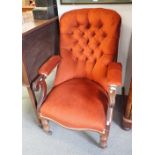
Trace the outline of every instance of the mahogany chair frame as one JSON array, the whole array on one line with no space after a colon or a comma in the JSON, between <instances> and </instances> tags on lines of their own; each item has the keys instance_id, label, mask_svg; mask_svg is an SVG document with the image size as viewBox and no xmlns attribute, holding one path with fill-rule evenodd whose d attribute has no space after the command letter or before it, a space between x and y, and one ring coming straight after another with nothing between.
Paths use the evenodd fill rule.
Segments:
<instances>
[{"instance_id":1,"label":"mahogany chair frame","mask_svg":"<svg viewBox=\"0 0 155 155\"><path fill-rule=\"evenodd\" d=\"M116 90L117 86L115 85L109 85L109 99L110 99L109 101L107 113L106 127L105 130L101 131L103 132L98 134L100 134L100 146L103 148L107 147L107 142L109 134L111 124L113 115L114 105L115 107L116 94ZM33 90L35 91L39 91L37 90L41 89L41 93L40 98L37 105L37 110L39 118L40 119L43 130L47 133L51 133L52 131L50 129L48 121L51 121L46 118L45 118L39 114L39 110L41 106L46 98L47 94L47 84L45 80L47 76L48 75L42 75L37 78L33 84Z\"/></svg>"}]
</instances>

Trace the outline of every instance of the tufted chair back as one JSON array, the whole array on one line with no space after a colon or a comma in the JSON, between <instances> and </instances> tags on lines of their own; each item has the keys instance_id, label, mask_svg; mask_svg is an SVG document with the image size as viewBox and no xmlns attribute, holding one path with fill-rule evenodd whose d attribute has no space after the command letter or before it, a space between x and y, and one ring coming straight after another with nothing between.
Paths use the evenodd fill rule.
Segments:
<instances>
[{"instance_id":1,"label":"tufted chair back","mask_svg":"<svg viewBox=\"0 0 155 155\"><path fill-rule=\"evenodd\" d=\"M94 9L82 9L70 11L66 13L61 17L60 22L60 54L62 59L58 67L57 73L55 81L55 86L63 82L73 78L87 78L96 82L103 86L107 90L106 78L107 68L108 64L116 59L118 46L119 37L119 33L121 20L120 16L114 11L105 9L97 8Z\"/></svg>"}]
</instances>

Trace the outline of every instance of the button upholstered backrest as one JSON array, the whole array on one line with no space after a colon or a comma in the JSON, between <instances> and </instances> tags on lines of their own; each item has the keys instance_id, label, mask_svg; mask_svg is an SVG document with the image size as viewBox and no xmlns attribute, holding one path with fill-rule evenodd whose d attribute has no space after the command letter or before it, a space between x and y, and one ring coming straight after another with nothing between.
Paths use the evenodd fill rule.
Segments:
<instances>
[{"instance_id":1,"label":"button upholstered backrest","mask_svg":"<svg viewBox=\"0 0 155 155\"><path fill-rule=\"evenodd\" d=\"M108 64L113 61L117 53L119 37L119 33L121 20L120 16L115 11L106 9L97 8L93 9L82 9L70 11L66 13L61 17L60 22L60 52L62 60L58 68L56 77L55 84L60 84L60 83L73 78L87 78L96 81L104 87L106 87L106 80L105 80L107 69Z\"/></svg>"}]
</instances>

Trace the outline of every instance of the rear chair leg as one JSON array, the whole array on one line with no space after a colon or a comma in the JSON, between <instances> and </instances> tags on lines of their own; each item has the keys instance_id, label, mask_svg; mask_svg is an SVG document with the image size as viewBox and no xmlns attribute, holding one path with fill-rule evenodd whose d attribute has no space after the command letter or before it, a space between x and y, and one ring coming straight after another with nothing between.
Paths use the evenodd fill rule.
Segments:
<instances>
[{"instance_id":1,"label":"rear chair leg","mask_svg":"<svg viewBox=\"0 0 155 155\"><path fill-rule=\"evenodd\" d=\"M106 133L104 134L100 134L100 145L102 148L106 148L107 146L107 134Z\"/></svg>"},{"instance_id":2,"label":"rear chair leg","mask_svg":"<svg viewBox=\"0 0 155 155\"><path fill-rule=\"evenodd\" d=\"M41 122L43 130L47 133L52 134L52 131L50 129L48 120L44 118L39 119L41 120Z\"/></svg>"}]
</instances>

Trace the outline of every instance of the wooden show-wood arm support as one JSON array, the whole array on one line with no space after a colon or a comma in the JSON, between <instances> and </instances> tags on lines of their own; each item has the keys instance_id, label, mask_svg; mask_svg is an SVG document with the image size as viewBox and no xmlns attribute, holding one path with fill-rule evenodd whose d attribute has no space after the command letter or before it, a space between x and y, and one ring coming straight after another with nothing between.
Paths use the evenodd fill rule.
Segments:
<instances>
[{"instance_id":1,"label":"wooden show-wood arm support","mask_svg":"<svg viewBox=\"0 0 155 155\"><path fill-rule=\"evenodd\" d=\"M113 108L115 104L116 94L116 89L119 85L120 87L122 83L122 67L121 63L117 63L113 62L114 63L110 63L108 67L107 78L109 89L109 94L110 98L107 114L107 120L106 125L109 126L110 126L112 120Z\"/></svg>"},{"instance_id":2,"label":"wooden show-wood arm support","mask_svg":"<svg viewBox=\"0 0 155 155\"><path fill-rule=\"evenodd\" d=\"M106 147L107 143L107 139L109 134L110 126L112 121L114 105L115 105L116 91L117 86L121 86L122 82L122 67L120 63L118 63L112 62L114 63L110 63L108 67L107 78L108 85L109 89L109 103L107 113L106 127L105 131L102 132L105 134L101 135L100 142L102 147Z\"/></svg>"},{"instance_id":3,"label":"wooden show-wood arm support","mask_svg":"<svg viewBox=\"0 0 155 155\"><path fill-rule=\"evenodd\" d=\"M56 66L60 61L61 59L61 57L57 55L55 56L50 57L52 58L48 58L50 59L46 61L48 62L46 62L41 66L39 70L39 74L44 76L47 77Z\"/></svg>"},{"instance_id":4,"label":"wooden show-wood arm support","mask_svg":"<svg viewBox=\"0 0 155 155\"><path fill-rule=\"evenodd\" d=\"M41 87L41 95L38 102L37 107L37 111L39 111L40 107L45 99L47 95L47 85L45 80L46 78L58 64L60 62L61 58L60 56L53 56L42 65L39 70L39 75L40 75L33 83L33 89L34 91L38 91Z\"/></svg>"}]
</instances>

